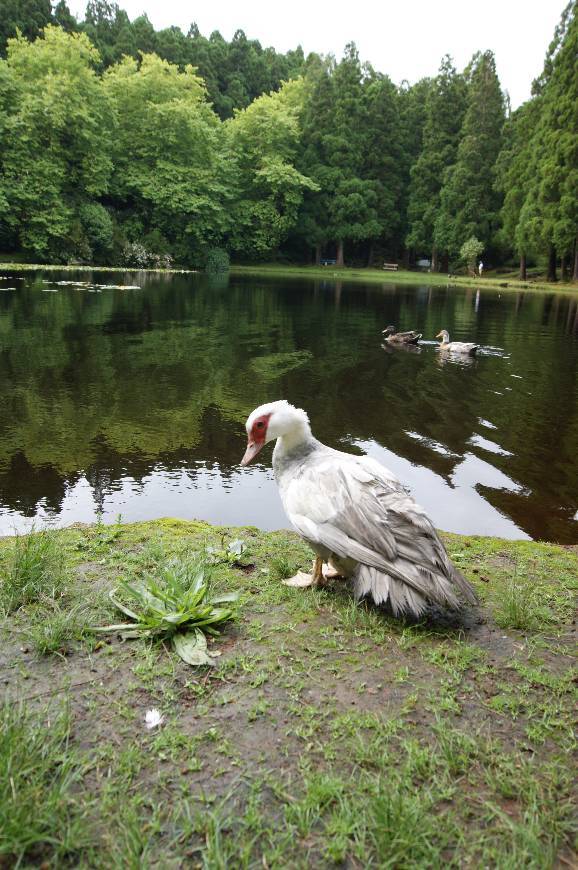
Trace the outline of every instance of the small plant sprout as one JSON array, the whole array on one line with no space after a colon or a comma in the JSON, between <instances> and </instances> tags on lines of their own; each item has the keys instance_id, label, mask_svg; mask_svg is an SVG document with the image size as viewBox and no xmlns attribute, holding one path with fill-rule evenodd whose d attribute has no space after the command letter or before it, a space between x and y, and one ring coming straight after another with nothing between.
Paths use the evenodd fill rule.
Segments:
<instances>
[{"instance_id":1,"label":"small plant sprout","mask_svg":"<svg viewBox=\"0 0 578 870\"><path fill-rule=\"evenodd\" d=\"M141 581L130 583L124 580L119 583L119 587L109 593L111 601L124 614L130 618L130 622L99 627L93 630L100 632L117 633L124 639L141 638L170 642L178 656L191 665L214 665L215 652L208 653L206 635L217 636L222 625L234 617L235 611L230 605L237 601L238 593L213 594L211 590L210 568L201 557L186 560L172 559L159 566L158 577L147 576ZM120 590L123 594L122 602L118 596Z\"/></svg>"},{"instance_id":2,"label":"small plant sprout","mask_svg":"<svg viewBox=\"0 0 578 870\"><path fill-rule=\"evenodd\" d=\"M229 542L226 541L226 537L224 534L221 540L221 547L207 546L206 549L211 564L225 564L234 565L241 564L241 557L247 552L247 547L244 541L239 538Z\"/></svg>"}]
</instances>

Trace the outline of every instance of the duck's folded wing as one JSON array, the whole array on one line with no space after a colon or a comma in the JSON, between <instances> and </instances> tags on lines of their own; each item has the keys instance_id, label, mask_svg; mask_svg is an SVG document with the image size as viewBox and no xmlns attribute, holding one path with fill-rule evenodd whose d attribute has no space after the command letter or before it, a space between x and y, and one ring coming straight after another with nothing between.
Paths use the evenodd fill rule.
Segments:
<instances>
[{"instance_id":1,"label":"duck's folded wing","mask_svg":"<svg viewBox=\"0 0 578 870\"><path fill-rule=\"evenodd\" d=\"M456 585L468 600L475 600L471 587L451 563L439 538L429 519L394 476L376 461L366 457L351 457L335 453L302 469L285 489L283 500L290 520L303 537L326 548L337 556L352 559L406 583L417 591L435 600L448 597L452 585Z\"/></svg>"}]
</instances>

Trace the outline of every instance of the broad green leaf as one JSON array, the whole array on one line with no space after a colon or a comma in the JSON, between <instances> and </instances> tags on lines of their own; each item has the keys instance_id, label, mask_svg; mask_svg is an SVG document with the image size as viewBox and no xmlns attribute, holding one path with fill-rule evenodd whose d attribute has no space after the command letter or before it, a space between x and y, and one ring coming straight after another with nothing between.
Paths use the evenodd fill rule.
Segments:
<instances>
[{"instance_id":1,"label":"broad green leaf","mask_svg":"<svg viewBox=\"0 0 578 870\"><path fill-rule=\"evenodd\" d=\"M139 619L138 615L132 610L122 603L116 599L115 594L116 590L111 590L109 593L109 597L110 599L116 607L128 616L135 620Z\"/></svg>"},{"instance_id":2,"label":"broad green leaf","mask_svg":"<svg viewBox=\"0 0 578 870\"><path fill-rule=\"evenodd\" d=\"M123 624L102 626L93 628L92 631L96 632L107 633L112 633L121 631L127 629L134 629L134 623L129 623L127 624Z\"/></svg>"},{"instance_id":3,"label":"broad green leaf","mask_svg":"<svg viewBox=\"0 0 578 870\"><path fill-rule=\"evenodd\" d=\"M211 599L211 605L213 605L230 602L234 602L238 601L239 597L239 593L232 592L219 595Z\"/></svg>"},{"instance_id":4,"label":"broad green leaf","mask_svg":"<svg viewBox=\"0 0 578 870\"><path fill-rule=\"evenodd\" d=\"M191 632L175 634L173 638L173 646L177 654L187 663L193 666L206 665L213 666L216 662L207 654L207 642L203 633L199 630L195 630Z\"/></svg>"}]
</instances>

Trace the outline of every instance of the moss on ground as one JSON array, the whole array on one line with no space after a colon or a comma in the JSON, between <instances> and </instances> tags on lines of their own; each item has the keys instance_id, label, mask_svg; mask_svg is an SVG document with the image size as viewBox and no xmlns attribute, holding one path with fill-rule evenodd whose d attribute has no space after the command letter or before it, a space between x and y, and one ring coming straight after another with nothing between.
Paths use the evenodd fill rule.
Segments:
<instances>
[{"instance_id":1,"label":"moss on ground","mask_svg":"<svg viewBox=\"0 0 578 870\"><path fill-rule=\"evenodd\" d=\"M130 525L78 527L52 533L65 560L56 585L37 584L3 620L0 665L6 698L0 739L0 866L161 867L501 867L505 868L571 866L575 832L573 754L576 683L571 639L578 570L577 549L541 544L445 535L448 551L477 588L482 604L458 617L436 611L420 622L396 620L377 607L355 604L343 580L317 591L286 588L280 579L310 562L309 549L291 532L262 533L255 529L218 529L197 521L161 520ZM225 559L216 568L218 584L241 593L240 616L212 646L222 653L216 668L191 669L164 647L92 635L88 628L115 619L107 593L121 576L136 578L168 559L240 538L248 545L238 564ZM0 601L14 602L14 539L0 541ZM155 706L164 716L163 725L147 732L144 713ZM2 598L7 576L12 578L6 598Z\"/></svg>"}]
</instances>

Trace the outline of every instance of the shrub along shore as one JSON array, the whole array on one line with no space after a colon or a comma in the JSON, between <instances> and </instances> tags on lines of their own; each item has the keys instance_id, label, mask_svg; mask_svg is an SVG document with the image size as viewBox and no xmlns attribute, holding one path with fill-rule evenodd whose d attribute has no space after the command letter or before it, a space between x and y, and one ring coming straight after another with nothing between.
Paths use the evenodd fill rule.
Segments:
<instances>
[{"instance_id":1,"label":"shrub along shore","mask_svg":"<svg viewBox=\"0 0 578 870\"><path fill-rule=\"evenodd\" d=\"M147 523L83 526L0 540L1 667L6 699L0 729L0 864L40 865L225 867L438 866L552 867L572 864L574 778L568 754L576 747L572 721L576 698L571 638L578 571L578 548L444 534L448 552L479 591L480 606L454 616L435 611L420 622L397 620L375 606L354 603L348 584L338 580L319 590L295 590L280 581L309 563L310 551L292 532L217 528L204 523L165 519ZM93 633L90 628L121 620L108 595L123 579L132 584L159 582L170 573L181 578L200 553L206 562L214 594L238 592L237 616L208 647L216 666L187 666L168 645Z\"/></svg>"}]
</instances>

